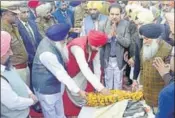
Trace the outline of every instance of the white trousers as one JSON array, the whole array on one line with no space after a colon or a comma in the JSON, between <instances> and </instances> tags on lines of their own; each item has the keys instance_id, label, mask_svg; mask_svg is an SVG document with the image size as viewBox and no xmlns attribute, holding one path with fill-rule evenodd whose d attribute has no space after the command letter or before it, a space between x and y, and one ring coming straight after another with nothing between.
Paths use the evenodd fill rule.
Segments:
<instances>
[{"instance_id":1,"label":"white trousers","mask_svg":"<svg viewBox=\"0 0 175 118\"><path fill-rule=\"evenodd\" d=\"M120 70L117 63L117 59L115 56L114 58L112 57L109 58L109 63L107 69L106 67L104 71L105 77L105 84L107 88L112 89L122 89L123 72L123 70Z\"/></svg>"},{"instance_id":2,"label":"white trousers","mask_svg":"<svg viewBox=\"0 0 175 118\"><path fill-rule=\"evenodd\" d=\"M29 88L30 86L30 71L28 65L26 68L18 69L16 69L17 72L23 80L28 86Z\"/></svg>"},{"instance_id":3,"label":"white trousers","mask_svg":"<svg viewBox=\"0 0 175 118\"><path fill-rule=\"evenodd\" d=\"M35 91L35 93L41 105L43 114L44 116L44 118L66 118L64 114L64 109L63 105L62 94L61 92L59 93L47 95L48 94L42 94Z\"/></svg>"}]
</instances>

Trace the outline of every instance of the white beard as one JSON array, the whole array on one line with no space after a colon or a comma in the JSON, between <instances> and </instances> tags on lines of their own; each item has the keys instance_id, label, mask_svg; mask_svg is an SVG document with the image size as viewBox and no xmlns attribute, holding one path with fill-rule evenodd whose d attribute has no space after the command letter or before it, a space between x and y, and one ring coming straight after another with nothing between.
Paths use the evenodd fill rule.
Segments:
<instances>
[{"instance_id":1,"label":"white beard","mask_svg":"<svg viewBox=\"0 0 175 118\"><path fill-rule=\"evenodd\" d=\"M59 42L56 43L56 48L59 50L64 61L64 62L68 62L69 59L68 50L65 42L65 44L62 44Z\"/></svg>"},{"instance_id":2,"label":"white beard","mask_svg":"<svg viewBox=\"0 0 175 118\"><path fill-rule=\"evenodd\" d=\"M151 59L154 55L155 57L156 52L157 53L159 46L157 42L157 40L153 40L151 45L145 45L144 43L143 48L143 57L142 55L143 61L145 61Z\"/></svg>"}]
</instances>

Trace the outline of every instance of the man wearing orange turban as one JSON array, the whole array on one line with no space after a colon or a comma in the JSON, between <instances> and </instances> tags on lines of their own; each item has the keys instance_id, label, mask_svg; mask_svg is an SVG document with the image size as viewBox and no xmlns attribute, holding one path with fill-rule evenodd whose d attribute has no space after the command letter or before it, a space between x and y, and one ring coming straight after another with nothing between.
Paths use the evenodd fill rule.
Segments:
<instances>
[{"instance_id":1,"label":"man wearing orange turban","mask_svg":"<svg viewBox=\"0 0 175 118\"><path fill-rule=\"evenodd\" d=\"M95 89L99 92L103 94L109 94L109 90L104 87L102 83L100 83L101 73L100 68L99 49L102 46L107 42L107 35L102 32L91 30L88 34L87 36L81 37L75 39L70 41L68 45L67 45L69 53L69 61L66 66L68 74L71 76L80 89L84 90L87 92L91 92ZM67 89L66 90L63 96L65 115L68 116L78 116L78 115L80 111L80 107L85 104L85 101L76 94L71 92ZM93 67L94 71L93 73L92 69Z\"/></svg>"}]
</instances>

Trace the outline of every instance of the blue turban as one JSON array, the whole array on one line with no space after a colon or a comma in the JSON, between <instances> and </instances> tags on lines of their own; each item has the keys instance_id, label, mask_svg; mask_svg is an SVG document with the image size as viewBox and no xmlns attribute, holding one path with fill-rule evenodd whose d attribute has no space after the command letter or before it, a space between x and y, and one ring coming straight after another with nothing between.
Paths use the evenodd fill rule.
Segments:
<instances>
[{"instance_id":1,"label":"blue turban","mask_svg":"<svg viewBox=\"0 0 175 118\"><path fill-rule=\"evenodd\" d=\"M153 23L149 24L143 25L139 28L139 32L141 36L142 35L148 38L154 39L159 38L162 34L162 30L161 25L157 24L154 24Z\"/></svg>"},{"instance_id":2,"label":"blue turban","mask_svg":"<svg viewBox=\"0 0 175 118\"><path fill-rule=\"evenodd\" d=\"M70 29L70 25L63 23L59 23L61 24L56 24L48 28L46 32L46 36L51 40L56 41L60 41L65 39Z\"/></svg>"},{"instance_id":3,"label":"blue turban","mask_svg":"<svg viewBox=\"0 0 175 118\"><path fill-rule=\"evenodd\" d=\"M81 1L71 1L69 4L70 6L75 7L81 4Z\"/></svg>"}]
</instances>

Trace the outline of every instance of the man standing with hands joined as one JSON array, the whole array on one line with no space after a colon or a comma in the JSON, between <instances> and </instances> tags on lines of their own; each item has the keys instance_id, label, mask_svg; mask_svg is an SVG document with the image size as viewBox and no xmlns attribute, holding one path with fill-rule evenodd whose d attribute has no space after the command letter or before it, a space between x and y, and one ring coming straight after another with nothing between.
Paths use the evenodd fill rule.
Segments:
<instances>
[{"instance_id":1,"label":"man standing with hands joined","mask_svg":"<svg viewBox=\"0 0 175 118\"><path fill-rule=\"evenodd\" d=\"M107 34L109 34L108 37L108 41L106 45L102 48L101 53L101 57L102 67L104 68L105 84L107 88L112 89L122 89L122 88L123 68L125 63L123 57L125 48L128 48L130 44L130 35L128 27L129 27L129 23L127 21L123 20L121 20L121 8L119 4L114 4L109 7L109 17L105 24L101 26L100 30L101 30Z\"/></svg>"}]
</instances>

